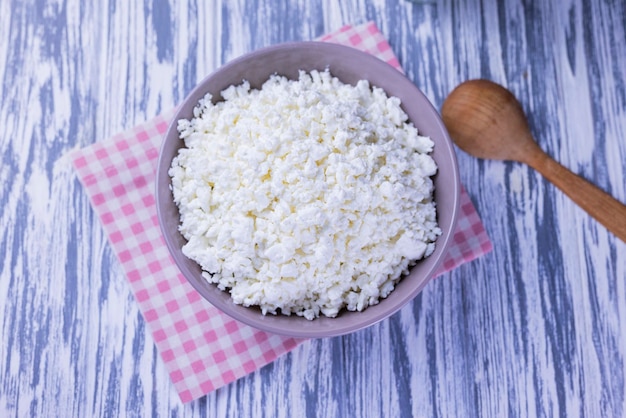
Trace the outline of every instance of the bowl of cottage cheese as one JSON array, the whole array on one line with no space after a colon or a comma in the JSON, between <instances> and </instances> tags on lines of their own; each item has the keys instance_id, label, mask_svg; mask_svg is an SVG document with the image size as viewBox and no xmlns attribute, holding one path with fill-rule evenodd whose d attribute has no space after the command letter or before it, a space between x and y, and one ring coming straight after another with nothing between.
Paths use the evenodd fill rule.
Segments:
<instances>
[{"instance_id":1,"label":"bowl of cottage cheese","mask_svg":"<svg viewBox=\"0 0 626 418\"><path fill-rule=\"evenodd\" d=\"M163 141L157 168L156 197L159 222L169 251L185 278L206 300L231 317L262 330L295 337L324 337L350 333L384 320L408 303L424 288L441 263L451 241L458 212L459 180L454 149L439 115L421 91L404 75L379 59L350 47L318 42L287 43L255 51L225 65L205 79L184 99Z\"/></svg>"}]
</instances>

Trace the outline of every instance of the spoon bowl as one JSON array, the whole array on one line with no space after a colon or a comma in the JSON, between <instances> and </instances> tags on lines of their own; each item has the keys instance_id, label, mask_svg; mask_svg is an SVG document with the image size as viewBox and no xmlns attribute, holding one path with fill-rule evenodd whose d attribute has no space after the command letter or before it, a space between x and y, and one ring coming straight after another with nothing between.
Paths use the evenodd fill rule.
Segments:
<instances>
[{"instance_id":1,"label":"spoon bowl","mask_svg":"<svg viewBox=\"0 0 626 418\"><path fill-rule=\"evenodd\" d=\"M471 80L463 83L453 90L443 103L442 110L442 118L452 139L457 146L469 154L483 159L510 160L525 163L537 170L566 194L583 209L626 243L626 206L584 179L576 175L544 153L534 140L521 105L510 91L502 86L487 80Z\"/></svg>"}]
</instances>

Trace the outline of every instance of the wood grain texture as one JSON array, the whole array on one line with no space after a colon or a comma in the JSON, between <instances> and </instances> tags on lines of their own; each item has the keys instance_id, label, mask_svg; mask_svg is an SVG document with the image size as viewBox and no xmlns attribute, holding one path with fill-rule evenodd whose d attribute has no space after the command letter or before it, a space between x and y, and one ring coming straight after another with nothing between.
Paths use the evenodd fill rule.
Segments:
<instances>
[{"instance_id":1,"label":"wood grain texture","mask_svg":"<svg viewBox=\"0 0 626 418\"><path fill-rule=\"evenodd\" d=\"M174 106L200 79L225 62L245 52L278 42L311 39L347 24L374 20L390 41L408 75L439 108L452 87L469 78L489 78L510 88L522 103L537 141L550 156L626 203L626 4L622 1L566 0L560 2L475 0L400 1L394 0L213 0L208 2L155 0L141 2L58 0L0 0L0 151L0 301L0 415L9 417L104 416L218 416L423 417L512 416L622 417L626 415L626 247L533 170L515 163L480 161L458 151L461 176L494 242L494 252L432 282L415 301L386 322L346 337L309 341L265 368L187 405L180 404L115 258L68 163L67 151L99 141Z\"/></svg>"}]
</instances>

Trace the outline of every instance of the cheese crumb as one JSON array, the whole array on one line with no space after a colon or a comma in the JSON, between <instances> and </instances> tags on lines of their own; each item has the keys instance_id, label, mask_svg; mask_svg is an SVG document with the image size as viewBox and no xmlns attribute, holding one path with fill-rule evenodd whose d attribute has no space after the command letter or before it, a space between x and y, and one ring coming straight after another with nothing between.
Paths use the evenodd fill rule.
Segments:
<instances>
[{"instance_id":1,"label":"cheese crumb","mask_svg":"<svg viewBox=\"0 0 626 418\"><path fill-rule=\"evenodd\" d=\"M400 106L400 100L363 80L353 86L342 83L328 71L300 72L298 81L274 75L259 89L251 89L248 82L229 87L221 93L224 100L213 104L210 94L200 101L191 120L179 120L178 129L185 146L180 149L169 170L174 198L180 213L180 231L187 241L181 251L200 265L206 280L229 292L234 302L246 306L259 306L263 314L297 314L311 320L320 316L335 317L341 310L360 311L386 297L413 264L434 252L434 242L441 231L437 224L432 179L438 168L430 155L434 144L428 137L420 136Z\"/></svg>"}]
</instances>

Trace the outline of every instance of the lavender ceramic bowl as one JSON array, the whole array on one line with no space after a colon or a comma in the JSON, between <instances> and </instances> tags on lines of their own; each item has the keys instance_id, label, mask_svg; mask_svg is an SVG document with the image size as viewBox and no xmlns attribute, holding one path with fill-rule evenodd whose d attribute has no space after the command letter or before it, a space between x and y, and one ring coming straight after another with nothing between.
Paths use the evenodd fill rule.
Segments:
<instances>
[{"instance_id":1,"label":"lavender ceramic bowl","mask_svg":"<svg viewBox=\"0 0 626 418\"><path fill-rule=\"evenodd\" d=\"M301 42L282 44L252 52L225 65L198 84L182 103L164 139L158 162L156 188L158 217L165 240L173 258L188 281L206 300L228 315L255 328L292 337L325 337L347 334L374 324L390 316L412 300L424 287L440 265L451 242L457 217L460 186L457 163L451 140L438 113L421 91L408 79L393 67L368 54L349 47L319 42ZM259 88L274 72L292 79L297 79L299 70L327 69L343 82L353 84L362 79L368 79L370 84L384 89L389 96L396 96L401 100L403 108L420 133L431 137L435 144L433 155L439 169L434 181L439 224L443 232L436 242L436 249L432 255L416 264L387 298L361 312L342 312L335 318L321 317L312 321L296 316L262 315L259 309L239 306L233 303L228 293L205 281L201 276L201 269L195 262L185 257L180 249L186 241L178 231L179 213L170 189L169 167L179 148L184 146L177 133L177 121L182 118L189 119L196 104L208 92L219 100L222 89L247 79L253 88Z\"/></svg>"}]
</instances>

